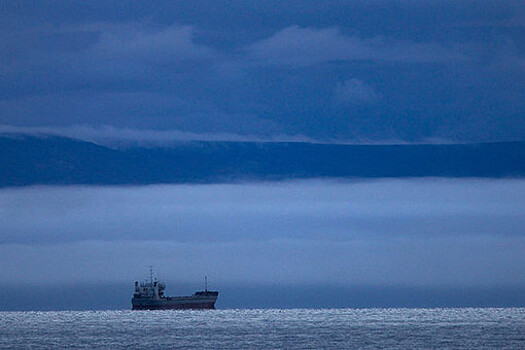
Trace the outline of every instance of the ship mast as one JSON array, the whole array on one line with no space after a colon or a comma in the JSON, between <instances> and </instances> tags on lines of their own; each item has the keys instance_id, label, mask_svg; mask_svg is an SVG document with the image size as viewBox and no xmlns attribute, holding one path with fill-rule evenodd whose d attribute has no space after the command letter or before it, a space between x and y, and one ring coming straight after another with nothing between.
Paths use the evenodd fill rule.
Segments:
<instances>
[{"instance_id":1,"label":"ship mast","mask_svg":"<svg viewBox=\"0 0 525 350\"><path fill-rule=\"evenodd\" d=\"M149 266L150 274L150 283L153 284L153 269L152 265Z\"/></svg>"},{"instance_id":2,"label":"ship mast","mask_svg":"<svg viewBox=\"0 0 525 350\"><path fill-rule=\"evenodd\" d=\"M208 286L207 276L205 276L205 292L209 291L208 290L207 288Z\"/></svg>"}]
</instances>

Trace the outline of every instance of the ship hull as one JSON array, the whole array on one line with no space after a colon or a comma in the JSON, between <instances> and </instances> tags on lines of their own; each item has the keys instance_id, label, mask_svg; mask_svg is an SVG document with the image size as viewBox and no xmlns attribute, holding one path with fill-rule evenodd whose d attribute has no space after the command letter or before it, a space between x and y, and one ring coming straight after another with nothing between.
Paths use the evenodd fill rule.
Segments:
<instances>
[{"instance_id":1,"label":"ship hull","mask_svg":"<svg viewBox=\"0 0 525 350\"><path fill-rule=\"evenodd\" d=\"M154 300L143 298L132 298L132 310L177 310L200 309L215 309L216 298L206 298L182 297L183 300L170 300L168 299Z\"/></svg>"},{"instance_id":2,"label":"ship hull","mask_svg":"<svg viewBox=\"0 0 525 350\"><path fill-rule=\"evenodd\" d=\"M182 304L161 304L137 305L133 305L131 310L180 310L203 309L215 309L215 303L184 303Z\"/></svg>"}]
</instances>

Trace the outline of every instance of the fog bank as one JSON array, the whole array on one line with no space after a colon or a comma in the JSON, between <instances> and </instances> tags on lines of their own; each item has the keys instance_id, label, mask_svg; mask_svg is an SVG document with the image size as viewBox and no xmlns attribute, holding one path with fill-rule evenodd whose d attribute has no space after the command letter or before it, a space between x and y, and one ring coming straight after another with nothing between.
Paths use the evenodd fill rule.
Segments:
<instances>
[{"instance_id":1,"label":"fog bank","mask_svg":"<svg viewBox=\"0 0 525 350\"><path fill-rule=\"evenodd\" d=\"M224 185L176 185L129 187L37 187L0 190L0 273L10 284L53 283L64 281L68 283L126 283L146 277L149 264L153 265L160 278L176 283L200 283L205 274L214 285L267 283L293 285L305 284L426 286L437 287L498 286L525 286L523 250L525 252L525 180L412 179L344 182L318 181Z\"/></svg>"}]
</instances>

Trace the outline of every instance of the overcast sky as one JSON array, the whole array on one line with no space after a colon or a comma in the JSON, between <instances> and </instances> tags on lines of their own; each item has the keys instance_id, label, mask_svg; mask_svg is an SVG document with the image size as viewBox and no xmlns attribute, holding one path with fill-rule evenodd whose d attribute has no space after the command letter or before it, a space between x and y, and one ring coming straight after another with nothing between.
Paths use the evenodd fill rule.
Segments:
<instances>
[{"instance_id":1,"label":"overcast sky","mask_svg":"<svg viewBox=\"0 0 525 350\"><path fill-rule=\"evenodd\" d=\"M188 135L193 138L290 139L348 142L385 141L455 141L524 140L525 130L525 3L521 1L252 1L140 1L119 2L21 1L4 2L0 8L0 129L39 130L86 131L140 136L147 129L146 136L158 130L176 138Z\"/></svg>"}]
</instances>

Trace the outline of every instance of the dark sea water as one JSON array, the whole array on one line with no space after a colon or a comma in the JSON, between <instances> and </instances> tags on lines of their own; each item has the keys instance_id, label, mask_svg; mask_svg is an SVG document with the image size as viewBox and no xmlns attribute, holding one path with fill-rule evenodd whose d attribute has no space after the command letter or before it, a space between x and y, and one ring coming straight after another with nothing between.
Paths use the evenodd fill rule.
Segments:
<instances>
[{"instance_id":1,"label":"dark sea water","mask_svg":"<svg viewBox=\"0 0 525 350\"><path fill-rule=\"evenodd\" d=\"M397 348L402 349L421 348L486 349L525 349L525 308L485 309L341 309L239 310L177 311L83 311L39 312L0 312L0 348L142 348L156 349L169 348L335 348Z\"/></svg>"}]
</instances>

